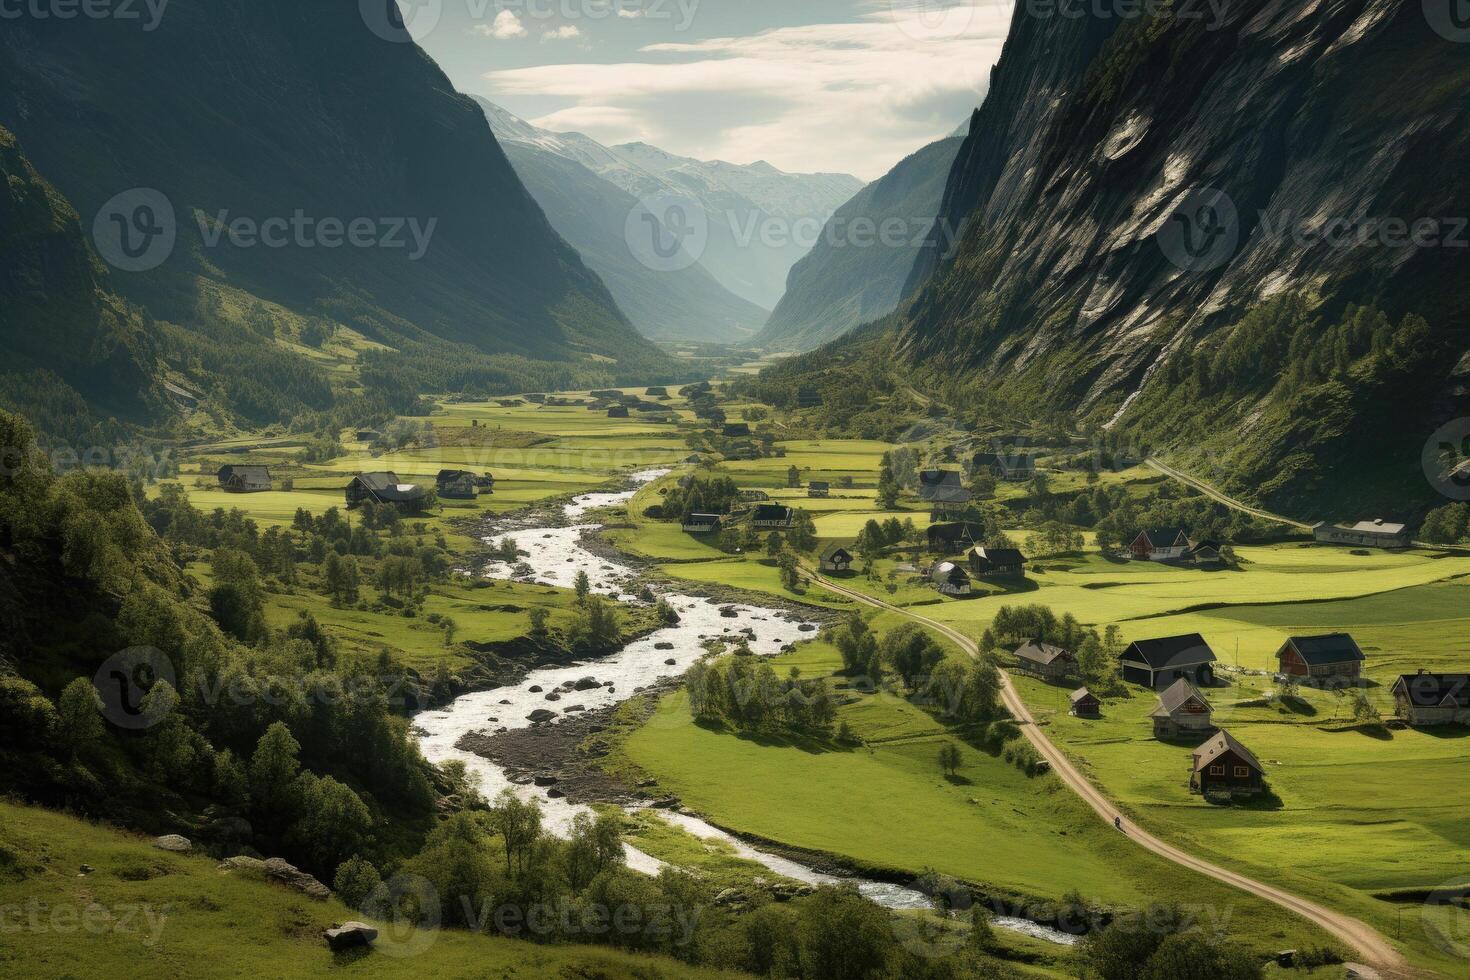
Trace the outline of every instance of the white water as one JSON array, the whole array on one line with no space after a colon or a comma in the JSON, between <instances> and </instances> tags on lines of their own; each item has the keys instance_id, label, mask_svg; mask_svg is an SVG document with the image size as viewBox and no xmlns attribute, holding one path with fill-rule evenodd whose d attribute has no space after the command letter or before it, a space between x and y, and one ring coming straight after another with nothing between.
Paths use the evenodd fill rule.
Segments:
<instances>
[{"instance_id":1,"label":"white water","mask_svg":"<svg viewBox=\"0 0 1470 980\"><path fill-rule=\"evenodd\" d=\"M464 695L442 709L423 711L413 719L421 750L431 763L461 760L489 799L507 788L541 805L547 827L564 833L574 816L587 808L545 796L545 789L511 783L500 766L456 745L469 732L530 727L529 713L546 708L561 718L575 705L591 710L615 704L663 678L676 677L706 653L701 641L711 638L735 639L747 627L756 635L748 643L756 655L769 655L811 633L782 611L738 604L716 604L697 596L669 593L661 595L680 615L680 623L633 642L615 654L574 666L533 670L517 685ZM512 539L524 554L515 565L494 561L485 568L488 576L571 588L579 571L586 571L592 591L631 604L643 604L630 590L637 576L631 569L593 554L580 545L582 532L601 526L591 523L561 528L538 527L509 531L492 540ZM812 885L851 882L872 901L892 909L929 908L929 899L917 890L881 882L831 877L788 859L764 853L694 816L664 811L660 816L697 837L729 843L740 856L756 861L777 874ZM569 520L578 521L591 511L628 502L639 486L663 476L668 470L648 470L632 474L634 490L578 496L563 509ZM1021 919L997 917L994 924L1060 943L1074 943L1076 938ZM628 866L654 874L663 862L627 846ZM587 676L605 685L584 691L560 690L560 701L546 701L546 694ZM533 570L527 576L516 575L521 563ZM734 618L721 615L721 608L734 608ZM658 650L660 644L672 644L672 649Z\"/></svg>"}]
</instances>

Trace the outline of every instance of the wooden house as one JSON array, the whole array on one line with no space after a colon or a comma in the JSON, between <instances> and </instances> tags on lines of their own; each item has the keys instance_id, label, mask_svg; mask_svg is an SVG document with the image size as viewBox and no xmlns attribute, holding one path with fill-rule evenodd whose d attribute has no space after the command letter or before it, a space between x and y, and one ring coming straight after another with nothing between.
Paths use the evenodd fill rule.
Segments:
<instances>
[{"instance_id":1,"label":"wooden house","mask_svg":"<svg viewBox=\"0 0 1470 980\"><path fill-rule=\"evenodd\" d=\"M1222 796L1253 795L1264 790L1265 776L1263 767L1253 754L1223 728L1192 752L1193 766L1190 782L1191 789L1206 796Z\"/></svg>"},{"instance_id":2,"label":"wooden house","mask_svg":"<svg viewBox=\"0 0 1470 980\"><path fill-rule=\"evenodd\" d=\"M1414 726L1430 726L1455 723L1470 725L1470 674L1431 673L1421 669L1416 675L1400 675L1391 689L1395 700L1397 717Z\"/></svg>"},{"instance_id":3,"label":"wooden house","mask_svg":"<svg viewBox=\"0 0 1470 980\"><path fill-rule=\"evenodd\" d=\"M1014 579L1024 579L1026 560L1023 554L1016 548L990 548L982 545L974 548L967 554L971 571L979 577Z\"/></svg>"},{"instance_id":4,"label":"wooden house","mask_svg":"<svg viewBox=\"0 0 1470 980\"><path fill-rule=\"evenodd\" d=\"M1070 712L1073 716L1081 718L1096 718L1100 717L1101 704L1098 698L1090 692L1088 688L1084 686L1072 692L1070 696Z\"/></svg>"},{"instance_id":5,"label":"wooden house","mask_svg":"<svg viewBox=\"0 0 1470 980\"><path fill-rule=\"evenodd\" d=\"M1189 681L1181 678L1161 693L1158 704L1150 713L1153 724L1154 738L1163 740L1174 739L1183 736L1201 736L1213 731L1211 705Z\"/></svg>"},{"instance_id":6,"label":"wooden house","mask_svg":"<svg viewBox=\"0 0 1470 980\"><path fill-rule=\"evenodd\" d=\"M1214 679L1213 664L1217 658L1202 636L1196 633L1185 635L1136 641L1128 646L1120 656L1122 674L1125 681L1155 689L1166 688L1182 677L1197 685L1210 685Z\"/></svg>"},{"instance_id":7,"label":"wooden house","mask_svg":"<svg viewBox=\"0 0 1470 980\"><path fill-rule=\"evenodd\" d=\"M834 543L825 547L819 556L821 572L845 573L850 571L853 563L853 556L847 549Z\"/></svg>"},{"instance_id":8,"label":"wooden house","mask_svg":"<svg viewBox=\"0 0 1470 980\"><path fill-rule=\"evenodd\" d=\"M981 524L971 522L934 523L926 529L927 544L930 551L944 553L954 553L962 551L969 546L981 544L984 540L985 527Z\"/></svg>"},{"instance_id":9,"label":"wooden house","mask_svg":"<svg viewBox=\"0 0 1470 980\"><path fill-rule=\"evenodd\" d=\"M1218 542L1211 540L1205 540L1191 545L1181 560L1201 568L1220 568L1225 564L1221 546Z\"/></svg>"},{"instance_id":10,"label":"wooden house","mask_svg":"<svg viewBox=\"0 0 1470 980\"><path fill-rule=\"evenodd\" d=\"M265 466L231 464L220 467L217 474L219 488L228 492L241 493L264 492L272 489L272 482L269 468Z\"/></svg>"},{"instance_id":11,"label":"wooden house","mask_svg":"<svg viewBox=\"0 0 1470 980\"><path fill-rule=\"evenodd\" d=\"M705 513L694 513L684 520L681 526L683 531L693 534L701 534L718 533L722 528L722 520L720 515Z\"/></svg>"},{"instance_id":12,"label":"wooden house","mask_svg":"<svg viewBox=\"0 0 1470 980\"><path fill-rule=\"evenodd\" d=\"M492 474L488 472L475 477L475 482L477 489L486 492L492 492L495 482L495 478Z\"/></svg>"},{"instance_id":13,"label":"wooden house","mask_svg":"<svg viewBox=\"0 0 1470 980\"><path fill-rule=\"evenodd\" d=\"M1038 639L1032 639L1023 644L1014 651L1017 671L1052 682L1058 682L1077 674L1077 662L1074 654L1064 648L1042 642Z\"/></svg>"},{"instance_id":14,"label":"wooden house","mask_svg":"<svg viewBox=\"0 0 1470 980\"><path fill-rule=\"evenodd\" d=\"M971 583L968 575L961 566L955 563L946 561L937 563L932 568L930 574L931 581L941 594L955 596L966 596L971 594Z\"/></svg>"},{"instance_id":15,"label":"wooden house","mask_svg":"<svg viewBox=\"0 0 1470 980\"><path fill-rule=\"evenodd\" d=\"M1032 479L1036 473L1035 457L1025 453L1003 452L978 452L971 459L972 470L986 473L998 479L1008 481L1023 481Z\"/></svg>"},{"instance_id":16,"label":"wooden house","mask_svg":"<svg viewBox=\"0 0 1470 980\"><path fill-rule=\"evenodd\" d=\"M1331 679L1358 680L1365 656L1351 635L1344 632L1324 635L1305 637L1290 637L1276 653L1280 673L1289 677L1305 680L1326 680Z\"/></svg>"},{"instance_id":17,"label":"wooden house","mask_svg":"<svg viewBox=\"0 0 1470 980\"><path fill-rule=\"evenodd\" d=\"M826 481L810 481L807 490L807 496L810 498L825 498L829 496L830 492L830 483Z\"/></svg>"},{"instance_id":18,"label":"wooden house","mask_svg":"<svg viewBox=\"0 0 1470 980\"><path fill-rule=\"evenodd\" d=\"M446 469L439 471L436 477L436 492L441 499L474 500L478 495L478 481L476 475L470 471Z\"/></svg>"},{"instance_id":19,"label":"wooden house","mask_svg":"<svg viewBox=\"0 0 1470 980\"><path fill-rule=\"evenodd\" d=\"M1404 524L1388 522L1380 518L1369 521L1361 521L1351 525L1329 525L1321 521L1313 527L1314 538L1320 542L1361 547L1371 547L1393 549L1409 547L1411 541Z\"/></svg>"},{"instance_id":20,"label":"wooden house","mask_svg":"<svg viewBox=\"0 0 1470 980\"><path fill-rule=\"evenodd\" d=\"M743 438L751 436L751 430L749 424L742 422L737 423L725 423L722 429L722 435L728 438Z\"/></svg>"},{"instance_id":21,"label":"wooden house","mask_svg":"<svg viewBox=\"0 0 1470 980\"><path fill-rule=\"evenodd\" d=\"M1191 547L1189 539L1183 529L1175 527L1141 530L1129 546L1129 552L1136 560L1177 561L1182 559Z\"/></svg>"},{"instance_id":22,"label":"wooden house","mask_svg":"<svg viewBox=\"0 0 1470 980\"><path fill-rule=\"evenodd\" d=\"M424 511L429 505L429 491L420 485L401 482L394 472L383 471L357 474L345 490L347 509L355 509L366 501L393 506L401 511L410 513Z\"/></svg>"},{"instance_id":23,"label":"wooden house","mask_svg":"<svg viewBox=\"0 0 1470 980\"><path fill-rule=\"evenodd\" d=\"M668 398L668 393L667 388L662 386L652 386L645 389L645 395L649 397Z\"/></svg>"},{"instance_id":24,"label":"wooden house","mask_svg":"<svg viewBox=\"0 0 1470 980\"><path fill-rule=\"evenodd\" d=\"M624 405L613 405L607 409L606 415L610 418L630 418L629 409Z\"/></svg>"},{"instance_id":25,"label":"wooden house","mask_svg":"<svg viewBox=\"0 0 1470 980\"><path fill-rule=\"evenodd\" d=\"M776 504L762 504L755 507L750 518L753 528L773 530L789 528L794 518L794 512L791 508Z\"/></svg>"}]
</instances>

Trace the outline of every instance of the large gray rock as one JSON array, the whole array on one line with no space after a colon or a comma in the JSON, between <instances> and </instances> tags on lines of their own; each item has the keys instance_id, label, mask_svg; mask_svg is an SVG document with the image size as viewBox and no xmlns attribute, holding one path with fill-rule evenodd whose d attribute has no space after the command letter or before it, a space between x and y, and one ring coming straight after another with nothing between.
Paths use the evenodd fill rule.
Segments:
<instances>
[{"instance_id":1,"label":"large gray rock","mask_svg":"<svg viewBox=\"0 0 1470 980\"><path fill-rule=\"evenodd\" d=\"M157 837L152 844L158 849L178 853L186 853L192 850L190 839L174 834Z\"/></svg>"},{"instance_id":2,"label":"large gray rock","mask_svg":"<svg viewBox=\"0 0 1470 980\"><path fill-rule=\"evenodd\" d=\"M280 858L259 859L241 855L225 859L218 867L222 872L235 873L276 882L316 900L324 901L331 896L331 891L317 879Z\"/></svg>"},{"instance_id":3,"label":"large gray rock","mask_svg":"<svg viewBox=\"0 0 1470 980\"><path fill-rule=\"evenodd\" d=\"M356 921L350 921L324 931L323 935L332 951L341 951L371 945L378 937L378 930L364 923Z\"/></svg>"}]
</instances>

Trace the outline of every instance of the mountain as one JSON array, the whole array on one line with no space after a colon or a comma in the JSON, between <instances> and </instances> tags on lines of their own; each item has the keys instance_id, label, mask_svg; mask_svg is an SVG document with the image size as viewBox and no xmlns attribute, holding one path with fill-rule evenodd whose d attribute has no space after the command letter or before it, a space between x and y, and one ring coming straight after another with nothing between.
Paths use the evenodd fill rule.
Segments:
<instances>
[{"instance_id":1,"label":"mountain","mask_svg":"<svg viewBox=\"0 0 1470 980\"><path fill-rule=\"evenodd\" d=\"M888 315L898 306L921 243L933 235L946 236L947 230L935 223L950 170L963 140L957 136L935 142L906 158L881 179L867 186L837 211L824 229L821 242L789 272L786 292L754 343L777 349L810 349L837 337L860 324ZM886 227L897 230L884 236L876 232Z\"/></svg>"},{"instance_id":2,"label":"mountain","mask_svg":"<svg viewBox=\"0 0 1470 980\"><path fill-rule=\"evenodd\" d=\"M637 141L608 147L578 133L552 133L530 125L490 103L483 103L498 136L504 141L522 142L575 161L639 200L686 203L698 209L696 220L699 262L722 286L748 302L769 310L781 299L789 270L814 244L820 229L836 209L864 186L862 180L847 174L790 174L761 161L747 166L677 156Z\"/></svg>"},{"instance_id":3,"label":"mountain","mask_svg":"<svg viewBox=\"0 0 1470 980\"><path fill-rule=\"evenodd\" d=\"M431 390L489 388L669 373L675 365L632 329L603 284L556 233L518 179L473 100L461 95L402 29L363 15L358 6L302 4L283 0L176 0L149 32L108 19L17 19L0 35L0 121L18 136L38 170L78 207L85 227L107 206L97 226L138 247L157 246L142 263L157 267L118 273L115 287L127 298L219 352L275 356L300 339L292 318L316 318L359 335L366 383ZM265 412L289 413L291 405L321 407L323 386L339 381L293 353L304 394Z\"/></svg>"},{"instance_id":4,"label":"mountain","mask_svg":"<svg viewBox=\"0 0 1470 980\"><path fill-rule=\"evenodd\" d=\"M541 130L483 99L477 99L515 170L558 233L570 243L607 286L623 312L640 332L655 339L730 342L748 340L767 318L769 311L739 298L719 284L692 256L678 268L652 268L637 259L627 240L629 217L640 209L639 200L615 184L597 175L583 160L597 160L597 143L573 133L562 136Z\"/></svg>"},{"instance_id":5,"label":"mountain","mask_svg":"<svg viewBox=\"0 0 1470 980\"><path fill-rule=\"evenodd\" d=\"M916 264L913 281L923 287L902 314L897 340L907 361L958 397L1037 418L1062 412L1110 431L1109 438L1175 454L1217 482L1307 515L1409 508L1428 495L1418 455L1439 422L1466 414L1470 377L1470 297L1461 287L1465 265L1464 203L1470 199L1470 58L1430 28L1419 5L1395 0L1343 0L1327 4L1251 0L1199 18L1032 18L1018 7L1004 51L948 181L941 215L964 232L954 257L928 250Z\"/></svg>"}]
</instances>

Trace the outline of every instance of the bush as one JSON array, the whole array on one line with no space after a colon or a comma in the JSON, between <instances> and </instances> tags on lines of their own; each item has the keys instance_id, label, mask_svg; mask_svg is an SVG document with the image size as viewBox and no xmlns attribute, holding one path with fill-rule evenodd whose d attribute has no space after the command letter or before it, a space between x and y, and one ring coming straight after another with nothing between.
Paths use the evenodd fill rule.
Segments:
<instances>
[{"instance_id":1,"label":"bush","mask_svg":"<svg viewBox=\"0 0 1470 980\"><path fill-rule=\"evenodd\" d=\"M351 908L362 909L366 901L382 884L381 876L374 866L359 855L355 855L340 865L334 878L333 886L340 900Z\"/></svg>"}]
</instances>

